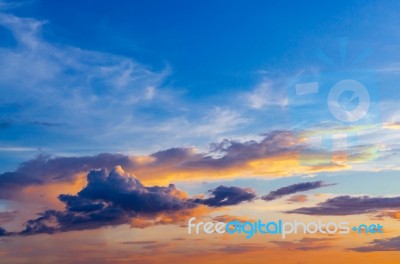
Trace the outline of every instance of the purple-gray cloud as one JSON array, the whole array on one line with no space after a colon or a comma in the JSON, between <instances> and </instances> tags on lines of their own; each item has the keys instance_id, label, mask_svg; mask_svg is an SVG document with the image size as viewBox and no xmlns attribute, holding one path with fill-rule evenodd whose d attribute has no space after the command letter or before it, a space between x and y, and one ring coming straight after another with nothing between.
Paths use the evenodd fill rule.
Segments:
<instances>
[{"instance_id":1,"label":"purple-gray cloud","mask_svg":"<svg viewBox=\"0 0 400 264\"><path fill-rule=\"evenodd\" d=\"M309 182L299 183L280 188L274 191L271 191L269 194L262 196L262 199L266 201L270 201L281 198L281 197L293 194L299 192L301 192L319 188L329 186L336 185L334 184L327 184L322 181L317 181L313 182Z\"/></svg>"},{"instance_id":2,"label":"purple-gray cloud","mask_svg":"<svg viewBox=\"0 0 400 264\"><path fill-rule=\"evenodd\" d=\"M400 197L374 197L364 196L360 197L342 196L332 198L318 204L314 207L304 207L296 209L290 211L286 211L286 213L294 214L319 215L349 215L369 213L387 209L400 209Z\"/></svg>"},{"instance_id":3,"label":"purple-gray cloud","mask_svg":"<svg viewBox=\"0 0 400 264\"><path fill-rule=\"evenodd\" d=\"M359 252L364 252L385 251L400 251L400 235L399 237L395 237L382 239L375 239L366 246L361 247L351 248L349 249L351 250Z\"/></svg>"},{"instance_id":4,"label":"purple-gray cloud","mask_svg":"<svg viewBox=\"0 0 400 264\"><path fill-rule=\"evenodd\" d=\"M212 196L208 198L198 198L191 200L195 203L198 203L214 207L226 206L235 205L239 204L243 202L248 202L254 200L256 197L255 191L253 189L236 187L232 186L232 187L223 186L221 185L214 189L209 191Z\"/></svg>"}]
</instances>

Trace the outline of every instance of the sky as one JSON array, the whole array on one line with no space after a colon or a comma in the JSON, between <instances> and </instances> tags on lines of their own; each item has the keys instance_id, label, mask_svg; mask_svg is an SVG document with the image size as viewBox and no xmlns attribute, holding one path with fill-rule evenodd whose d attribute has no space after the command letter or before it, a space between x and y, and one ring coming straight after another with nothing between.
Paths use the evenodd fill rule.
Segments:
<instances>
[{"instance_id":1,"label":"sky","mask_svg":"<svg viewBox=\"0 0 400 264\"><path fill-rule=\"evenodd\" d=\"M279 1L201 1L87 1L81 2L32 0L28 1L0 1L0 263L28 263L32 258L41 263L197 263L257 263L267 260L272 263L327 263L331 261L381 263L395 263L400 257L400 206L399 149L400 109L398 88L400 68L399 2L395 1ZM199 221L255 221L259 220L348 221L352 226L363 223L384 225L383 234L322 235L297 234L284 239L259 234L249 239L237 234L188 235L188 220L194 216Z\"/></svg>"}]
</instances>

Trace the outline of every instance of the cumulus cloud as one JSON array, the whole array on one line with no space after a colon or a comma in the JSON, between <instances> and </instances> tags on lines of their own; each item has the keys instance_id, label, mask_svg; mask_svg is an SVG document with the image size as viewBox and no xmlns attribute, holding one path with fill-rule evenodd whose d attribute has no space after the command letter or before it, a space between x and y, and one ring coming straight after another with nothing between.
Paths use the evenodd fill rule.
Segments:
<instances>
[{"instance_id":1,"label":"cumulus cloud","mask_svg":"<svg viewBox=\"0 0 400 264\"><path fill-rule=\"evenodd\" d=\"M191 201L209 206L215 207L235 205L239 204L243 202L248 202L254 200L256 197L255 191L253 189L247 188L233 187L235 186L229 187L221 185L214 189L209 191L212 197L206 198L200 198L192 199Z\"/></svg>"},{"instance_id":2,"label":"cumulus cloud","mask_svg":"<svg viewBox=\"0 0 400 264\"><path fill-rule=\"evenodd\" d=\"M292 210L286 213L291 213L311 215L347 215L362 214L376 212L381 210L396 209L400 209L400 197L377 197L363 196L359 197L343 196L337 196L339 197L332 198L318 204L314 207L304 207Z\"/></svg>"},{"instance_id":3,"label":"cumulus cloud","mask_svg":"<svg viewBox=\"0 0 400 264\"><path fill-rule=\"evenodd\" d=\"M323 187L335 185L333 184L327 184L322 181L316 181L314 182L309 182L299 183L280 188L274 191L271 191L269 194L262 196L262 199L266 201L270 201L281 198L281 197L285 196L299 192L303 192L306 191Z\"/></svg>"},{"instance_id":4,"label":"cumulus cloud","mask_svg":"<svg viewBox=\"0 0 400 264\"><path fill-rule=\"evenodd\" d=\"M105 226L124 224L131 224L133 218L144 216L145 217L156 218L157 214L165 212L170 213L187 210L195 208L197 204L187 200L186 194L178 190L175 186L171 184L167 187L154 186L146 187L133 175L125 172L121 167L116 167L109 172L106 169L94 170L89 173L87 177L88 184L76 195L61 194L58 199L65 204L66 208L64 211L48 210L44 212L36 219L30 220L26 223L26 228L19 234L26 235L31 235L41 233L46 233L50 234L60 232L75 230L93 229Z\"/></svg>"},{"instance_id":5,"label":"cumulus cloud","mask_svg":"<svg viewBox=\"0 0 400 264\"><path fill-rule=\"evenodd\" d=\"M172 184L167 187L154 186L150 187L145 187L136 177L131 174L124 172L121 167L116 167L107 175L107 170L103 169L99 171L93 171L87 175L88 182L87 186L78 193L77 196L60 196L61 200L67 200L67 206L71 198L74 203L76 202L73 199L81 198L84 205L86 200L93 201L100 200L126 210L131 210L137 213L143 212L148 213L152 213L169 210L177 210L191 208L195 206L191 203L184 201L187 195L180 191Z\"/></svg>"},{"instance_id":6,"label":"cumulus cloud","mask_svg":"<svg viewBox=\"0 0 400 264\"><path fill-rule=\"evenodd\" d=\"M351 250L359 252L365 252L386 251L400 251L400 237L394 237L390 238L380 239L375 239L371 242L369 242L367 246L351 248L349 249Z\"/></svg>"}]
</instances>

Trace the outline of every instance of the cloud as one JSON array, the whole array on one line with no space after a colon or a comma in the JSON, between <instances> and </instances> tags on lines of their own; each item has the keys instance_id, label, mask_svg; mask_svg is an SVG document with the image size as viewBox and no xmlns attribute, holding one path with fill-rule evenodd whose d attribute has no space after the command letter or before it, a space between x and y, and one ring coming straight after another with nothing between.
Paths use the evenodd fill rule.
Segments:
<instances>
[{"instance_id":1,"label":"cloud","mask_svg":"<svg viewBox=\"0 0 400 264\"><path fill-rule=\"evenodd\" d=\"M256 244L252 243L254 244L248 244L232 245L228 245L218 249L218 251L230 254L242 254L250 252L255 252L262 251L266 249L266 246L261 244Z\"/></svg>"},{"instance_id":2,"label":"cloud","mask_svg":"<svg viewBox=\"0 0 400 264\"><path fill-rule=\"evenodd\" d=\"M365 252L386 251L400 251L400 235L399 237L395 237L382 239L375 239L371 242L367 243L370 245L366 246L353 248L350 248L350 250L360 252Z\"/></svg>"},{"instance_id":3,"label":"cloud","mask_svg":"<svg viewBox=\"0 0 400 264\"><path fill-rule=\"evenodd\" d=\"M133 218L147 217L157 219L161 213L171 214L195 208L197 204L187 200L186 194L178 190L171 184L167 187L154 186L146 187L133 175L125 172L121 167L116 167L109 172L105 169L91 171L87 176L87 186L82 189L77 195L61 194L58 199L65 204L66 211L48 210L40 214L39 218L27 221L25 229L19 233L22 235L30 235L42 233L50 234L75 230L83 230L122 224L131 224ZM163 221L157 221L158 225Z\"/></svg>"},{"instance_id":4,"label":"cloud","mask_svg":"<svg viewBox=\"0 0 400 264\"><path fill-rule=\"evenodd\" d=\"M336 240L337 239L331 238L311 238L305 237L297 241L270 241L273 243L286 250L294 250L307 251L311 251L320 250L328 248L332 246L332 242Z\"/></svg>"},{"instance_id":5,"label":"cloud","mask_svg":"<svg viewBox=\"0 0 400 264\"><path fill-rule=\"evenodd\" d=\"M93 169L105 167L110 169L120 164L123 166L127 165L128 168L135 164L128 157L120 154L100 154L100 155L88 157L63 157L51 158L45 155L41 155L36 158L23 163L13 172L7 172L0 174L0 198L12 198L19 194L17 191L32 185L41 185L58 182L68 182L72 183L78 173L89 171Z\"/></svg>"},{"instance_id":6,"label":"cloud","mask_svg":"<svg viewBox=\"0 0 400 264\"><path fill-rule=\"evenodd\" d=\"M212 221L217 222L225 222L225 223L238 220L240 222L255 222L256 220L251 218L242 216L228 215L219 215L212 218Z\"/></svg>"},{"instance_id":7,"label":"cloud","mask_svg":"<svg viewBox=\"0 0 400 264\"><path fill-rule=\"evenodd\" d=\"M274 191L272 191L267 195L262 196L262 199L266 201L270 201L281 198L281 197L289 195L294 193L306 191L323 187L335 185L333 184L327 184L321 181L317 181L313 182L309 182L299 183L280 188Z\"/></svg>"},{"instance_id":8,"label":"cloud","mask_svg":"<svg viewBox=\"0 0 400 264\"><path fill-rule=\"evenodd\" d=\"M383 128L395 130L399 130L400 128L400 122L394 122L390 123L384 123L382 126Z\"/></svg>"},{"instance_id":9,"label":"cloud","mask_svg":"<svg viewBox=\"0 0 400 264\"><path fill-rule=\"evenodd\" d=\"M337 196L339 197L332 198L318 204L314 207L304 207L285 212L290 213L312 215L347 215L362 214L374 212L382 210L395 209L400 209L400 197L374 197L364 196L360 197L342 196Z\"/></svg>"},{"instance_id":10,"label":"cloud","mask_svg":"<svg viewBox=\"0 0 400 264\"><path fill-rule=\"evenodd\" d=\"M0 237L5 236L8 234L6 230L4 228L0 227Z\"/></svg>"},{"instance_id":11,"label":"cloud","mask_svg":"<svg viewBox=\"0 0 400 264\"><path fill-rule=\"evenodd\" d=\"M17 216L19 213L19 212L15 210L13 211L0 212L0 224L2 224L13 221Z\"/></svg>"},{"instance_id":12,"label":"cloud","mask_svg":"<svg viewBox=\"0 0 400 264\"><path fill-rule=\"evenodd\" d=\"M371 219L378 220L382 220L386 217L392 218L393 219L400 220L400 212L399 210L395 211L389 210L387 211L381 211L371 217Z\"/></svg>"},{"instance_id":13,"label":"cloud","mask_svg":"<svg viewBox=\"0 0 400 264\"><path fill-rule=\"evenodd\" d=\"M71 140L70 144L79 147L71 138L78 140L85 139L87 143L95 144L101 141L103 148L108 141L104 139L114 139L133 134L132 130L142 124L146 128L145 122L139 122L133 116L138 105L146 105L156 102L165 102L157 106L167 105L173 95L165 89L160 89L164 81L170 72L169 67L157 72L141 64L132 58L109 53L83 49L69 45L63 45L59 43L52 43L45 39L43 32L50 22L29 18L24 18L0 12L0 27L5 31L9 32L16 45L1 47L0 52L0 91L2 99L8 106L3 108L7 110L12 109L12 113L5 111L0 113L0 128L7 128L13 125L18 126L34 126L41 130L56 126L57 136L64 136ZM68 123L68 128L59 127L60 121ZM20 141L29 142L24 137ZM11 107L16 104L20 107Z\"/></svg>"},{"instance_id":14,"label":"cloud","mask_svg":"<svg viewBox=\"0 0 400 264\"><path fill-rule=\"evenodd\" d=\"M251 108L256 109L262 109L266 107L277 106L284 107L288 104L288 100L287 96L283 93L283 89L277 85L280 85L269 80L265 79L260 83L258 84L252 92L244 94L244 98L246 99L247 103Z\"/></svg>"},{"instance_id":15,"label":"cloud","mask_svg":"<svg viewBox=\"0 0 400 264\"><path fill-rule=\"evenodd\" d=\"M227 132L230 132L241 126L247 125L250 121L248 117L243 117L240 113L231 109L218 107L214 107L207 115L203 117L203 119L194 126L189 129L195 134L207 134L218 135L223 134Z\"/></svg>"},{"instance_id":16,"label":"cloud","mask_svg":"<svg viewBox=\"0 0 400 264\"><path fill-rule=\"evenodd\" d=\"M50 147L55 150L76 148L75 152L80 152L80 142L84 142L88 149L114 149L118 144L118 150L129 151L133 148L149 149L149 145L139 140L130 140L131 138L142 137L145 133L146 143L160 145L160 137L168 137L164 142L180 142L182 137L201 138L224 134L237 130L251 121L242 115L240 111L233 110L229 105L211 107L199 101L199 107L191 107L194 102L187 103L180 97L184 91L176 87L168 87L166 80L172 71L168 64L162 70L154 70L130 57L80 48L75 46L51 42L45 38L46 27L51 27L51 22L17 16L0 12L0 27L9 32L16 46L1 47L0 52L0 93L3 101L8 105L5 109L14 109L12 114L0 110L0 128L11 128L15 126L34 126L39 130L45 130L53 141ZM45 148L49 141L42 141L36 137L37 141L24 138L19 138L23 145L35 144ZM58 126L60 121L68 123L68 127ZM7 129L9 138L13 133L12 129ZM143 106L153 111L143 111ZM169 114L160 115L160 110ZM68 145L63 145L65 141L70 141Z\"/></svg>"},{"instance_id":17,"label":"cloud","mask_svg":"<svg viewBox=\"0 0 400 264\"><path fill-rule=\"evenodd\" d=\"M138 213L144 212L147 213L152 213L169 210L177 210L191 208L195 206L191 203L182 200L187 197L172 184L167 187L161 187L157 186L149 187L145 187L136 177L131 174L124 172L119 165L107 175L107 170L93 171L87 175L88 183L86 187L79 192L77 196L60 196L60 200L66 199L67 207L71 197L77 199L81 198L84 205L86 200L93 201L101 200L126 210L131 210Z\"/></svg>"},{"instance_id":18,"label":"cloud","mask_svg":"<svg viewBox=\"0 0 400 264\"><path fill-rule=\"evenodd\" d=\"M294 203L303 203L307 201L308 201L307 196L308 195L295 195L286 200L289 202Z\"/></svg>"},{"instance_id":19,"label":"cloud","mask_svg":"<svg viewBox=\"0 0 400 264\"><path fill-rule=\"evenodd\" d=\"M252 140L243 142L232 140L226 139L218 143L211 144L211 150L216 153L223 153L226 160L230 160L232 163L236 160L251 160L256 158L260 158L272 155L276 155L284 153L288 151L295 151L300 149L301 144L294 136L292 132L288 131L284 131L276 130L263 134L263 137L261 141Z\"/></svg>"},{"instance_id":20,"label":"cloud","mask_svg":"<svg viewBox=\"0 0 400 264\"><path fill-rule=\"evenodd\" d=\"M13 199L18 197L19 192L30 186L41 186L56 183L72 183L77 180L77 176L83 176L92 169L103 168L110 170L120 164L126 171L136 174L145 184L167 184L172 181L187 180L220 179L247 176L278 177L304 173L314 173L320 171L332 171L346 169L347 165L333 163L325 166L301 166L298 161L298 152L302 144L289 131L273 131L264 135L261 140L240 141L225 139L218 143L212 144L209 152L199 152L192 148L178 147L162 150L149 155L141 156L105 153L93 156L69 157L53 157L45 155L41 155L36 158L22 163L15 171L0 173L0 198Z\"/></svg>"},{"instance_id":21,"label":"cloud","mask_svg":"<svg viewBox=\"0 0 400 264\"><path fill-rule=\"evenodd\" d=\"M130 245L144 245L155 244L158 242L154 240L148 240L146 241L126 241L121 243L121 244Z\"/></svg>"},{"instance_id":22,"label":"cloud","mask_svg":"<svg viewBox=\"0 0 400 264\"><path fill-rule=\"evenodd\" d=\"M220 158L212 158L209 153L198 153L192 148L172 148L156 152L147 156L128 156L120 154L111 154L105 153L94 156L72 157L51 157L47 155L41 155L36 158L23 163L13 172L6 172L0 175L0 198L12 197L15 190L32 185L41 185L56 182L69 182L73 181L78 173L85 172L98 168L103 168L111 169L119 164L128 171L134 171L144 179L152 176L165 179L168 174L184 174L185 171L190 175L196 175L196 171L206 170L217 170L234 168L238 166L245 166L247 162L253 159L274 156L289 152L293 149L294 140L289 132L280 131L276 131L265 135L261 142L253 141L241 142L230 140L225 140L217 144L213 144L211 154L222 153Z\"/></svg>"},{"instance_id":23,"label":"cloud","mask_svg":"<svg viewBox=\"0 0 400 264\"><path fill-rule=\"evenodd\" d=\"M232 186L232 187L223 186L221 185L214 189L209 191L212 196L208 198L203 198L205 199L200 198L192 199L191 201L209 206L215 207L226 206L236 205L245 202L253 201L256 197L255 191L253 189L236 187Z\"/></svg>"}]
</instances>

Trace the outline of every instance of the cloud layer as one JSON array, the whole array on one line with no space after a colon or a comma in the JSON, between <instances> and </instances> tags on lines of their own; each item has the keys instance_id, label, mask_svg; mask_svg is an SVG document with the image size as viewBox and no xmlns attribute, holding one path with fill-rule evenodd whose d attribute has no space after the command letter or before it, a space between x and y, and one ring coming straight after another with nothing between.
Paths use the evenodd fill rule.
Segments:
<instances>
[{"instance_id":1,"label":"cloud layer","mask_svg":"<svg viewBox=\"0 0 400 264\"><path fill-rule=\"evenodd\" d=\"M29 186L38 186L57 182L68 183L74 182L79 174L84 174L93 169L104 168L110 170L114 167L120 165L127 171L135 174L144 182L150 184L166 184L172 181L185 180L221 179L243 176L243 175L268 177L289 176L295 173L313 173L319 171L339 170L347 167L340 164L332 164L324 167L300 166L298 160L298 151L301 145L291 133L286 131L273 131L264 135L260 141L252 140L243 142L232 140L223 140L218 143L212 144L210 151L201 153L192 148L177 147L164 150L145 156L130 156L119 154L101 154L94 156L70 157L53 157L41 155L34 159L22 163L15 171L11 171L0 174L0 198L11 198L18 196L18 192ZM288 187L271 194L267 199L285 194L289 194L296 190L300 191L324 186L311 183L297 186Z\"/></svg>"}]
</instances>

